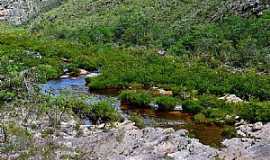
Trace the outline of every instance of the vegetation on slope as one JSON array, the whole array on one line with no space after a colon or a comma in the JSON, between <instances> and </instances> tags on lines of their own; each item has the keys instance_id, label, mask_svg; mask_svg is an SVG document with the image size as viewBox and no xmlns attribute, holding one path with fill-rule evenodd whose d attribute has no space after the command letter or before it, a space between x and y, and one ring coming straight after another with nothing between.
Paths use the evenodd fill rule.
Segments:
<instances>
[{"instance_id":1,"label":"vegetation on slope","mask_svg":"<svg viewBox=\"0 0 270 160\"><path fill-rule=\"evenodd\" d=\"M167 1L155 0L125 0L107 1L78 0L74 1L69 1L60 7L51 11L32 22L30 26L32 32L42 35L47 35L62 39L66 39L78 41L85 44L104 44L126 46L138 46L159 49L163 49L174 55L191 55L202 56L206 62L217 64L228 64L234 67L254 67L260 71L269 72L269 40L270 35L269 16L269 11L265 11L261 17L253 17L245 18L233 15L228 12L222 13L223 17L215 21L211 21L211 17L213 17L220 8L224 8L224 2L220 0L213 0L201 1L197 0L185 1L179 1L171 0Z\"/></svg>"},{"instance_id":2,"label":"vegetation on slope","mask_svg":"<svg viewBox=\"0 0 270 160\"><path fill-rule=\"evenodd\" d=\"M263 112L269 107L270 93L270 78L269 74L270 62L269 56L270 18L270 10L265 10L262 16L245 18L227 13L220 19L211 22L211 17L222 4L220 0L202 1L195 0L189 1L131 0L119 1L69 0L61 6L39 17L24 28L15 28L1 24L0 51L0 74L7 78L6 83L1 84L0 100L4 102L15 99L20 95L21 88L17 86L23 82L19 74L27 69L36 74L36 83L56 78L63 73L64 67L74 70L81 68L90 70L99 69L103 75L88 80L91 89L126 88L135 83L145 86L157 86L173 91L175 97L183 100L186 111L197 113L202 113L208 118L225 118L227 114L231 115L239 114L244 118L254 121L267 121L268 112ZM228 93L235 94L243 99L252 102L236 108L242 108L237 111L223 103L216 102L209 106L211 100L202 100L201 97L207 96L216 98ZM125 95L140 104L144 104L150 100L140 95ZM159 50L164 50L168 53L161 57L157 52ZM250 117L246 112L250 108L254 116ZM68 64L62 63L68 59Z\"/></svg>"}]
</instances>

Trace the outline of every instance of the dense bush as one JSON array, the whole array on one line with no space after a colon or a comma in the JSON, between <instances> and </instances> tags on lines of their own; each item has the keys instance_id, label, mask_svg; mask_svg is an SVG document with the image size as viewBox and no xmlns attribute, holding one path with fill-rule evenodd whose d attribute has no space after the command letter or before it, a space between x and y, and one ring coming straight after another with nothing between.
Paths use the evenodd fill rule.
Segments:
<instances>
[{"instance_id":1,"label":"dense bush","mask_svg":"<svg viewBox=\"0 0 270 160\"><path fill-rule=\"evenodd\" d=\"M52 65L44 65L42 64L38 66L36 70L37 71L38 79L39 81L43 81L44 82L51 79L55 79L58 78L59 74L60 76L61 71L58 71L60 70L56 68L51 66Z\"/></svg>"},{"instance_id":2,"label":"dense bush","mask_svg":"<svg viewBox=\"0 0 270 160\"><path fill-rule=\"evenodd\" d=\"M175 107L179 102L179 100L173 97L165 96L161 96L163 97L156 97L155 99L155 103L160 107L157 109L161 110L170 111L175 109Z\"/></svg>"},{"instance_id":3,"label":"dense bush","mask_svg":"<svg viewBox=\"0 0 270 160\"><path fill-rule=\"evenodd\" d=\"M225 126L222 134L225 138L233 138L237 136L236 130L235 127L231 126Z\"/></svg>"},{"instance_id":4,"label":"dense bush","mask_svg":"<svg viewBox=\"0 0 270 160\"><path fill-rule=\"evenodd\" d=\"M196 114L197 113L201 112L203 109L203 108L198 100L187 100L183 102L183 109L185 112L192 113Z\"/></svg>"},{"instance_id":5,"label":"dense bush","mask_svg":"<svg viewBox=\"0 0 270 160\"><path fill-rule=\"evenodd\" d=\"M144 128L145 126L144 122L144 118L141 116L135 113L134 113L129 116L129 120L132 120L130 121L135 122L135 125L139 128Z\"/></svg>"},{"instance_id":6,"label":"dense bush","mask_svg":"<svg viewBox=\"0 0 270 160\"><path fill-rule=\"evenodd\" d=\"M143 91L127 90L126 91L122 91L119 97L120 97L121 101L124 102L125 102L132 105L143 106L147 106L151 101L151 94L149 92Z\"/></svg>"},{"instance_id":7,"label":"dense bush","mask_svg":"<svg viewBox=\"0 0 270 160\"><path fill-rule=\"evenodd\" d=\"M204 114L200 113L199 113L195 115L194 116L193 118L196 123L208 123L208 120Z\"/></svg>"},{"instance_id":8,"label":"dense bush","mask_svg":"<svg viewBox=\"0 0 270 160\"><path fill-rule=\"evenodd\" d=\"M7 91L5 90L1 90L0 93L0 104L3 102L8 102L15 98L16 97L16 93Z\"/></svg>"},{"instance_id":9,"label":"dense bush","mask_svg":"<svg viewBox=\"0 0 270 160\"><path fill-rule=\"evenodd\" d=\"M109 102L105 101L100 101L102 102L98 102L98 103L91 106L90 113L89 113L93 121L97 123L98 121L101 122L116 122L122 120L121 114L117 112Z\"/></svg>"},{"instance_id":10,"label":"dense bush","mask_svg":"<svg viewBox=\"0 0 270 160\"><path fill-rule=\"evenodd\" d=\"M239 114L241 118L248 120L252 122L262 121L263 122L269 122L270 120L270 102L268 101L264 102L256 102L246 103L238 106L239 108Z\"/></svg>"}]
</instances>

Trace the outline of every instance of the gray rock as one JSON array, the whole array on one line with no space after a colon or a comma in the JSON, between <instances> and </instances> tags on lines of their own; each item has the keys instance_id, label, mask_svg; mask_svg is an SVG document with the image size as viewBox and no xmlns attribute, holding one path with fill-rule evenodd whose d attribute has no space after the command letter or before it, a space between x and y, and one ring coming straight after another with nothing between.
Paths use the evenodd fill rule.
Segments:
<instances>
[{"instance_id":1,"label":"gray rock","mask_svg":"<svg viewBox=\"0 0 270 160\"><path fill-rule=\"evenodd\" d=\"M255 131L261 130L263 127L263 126L262 122L258 122L256 123L252 126L252 130Z\"/></svg>"},{"instance_id":2,"label":"gray rock","mask_svg":"<svg viewBox=\"0 0 270 160\"><path fill-rule=\"evenodd\" d=\"M6 137L4 129L0 126L0 143L4 143L6 139Z\"/></svg>"},{"instance_id":3,"label":"gray rock","mask_svg":"<svg viewBox=\"0 0 270 160\"><path fill-rule=\"evenodd\" d=\"M0 75L0 81L3 80L5 80L5 76L4 75Z\"/></svg>"},{"instance_id":4,"label":"gray rock","mask_svg":"<svg viewBox=\"0 0 270 160\"><path fill-rule=\"evenodd\" d=\"M248 160L268 160L270 156L270 123L268 123L264 125L260 122L258 122L254 124L244 124L237 127L237 133L244 137L242 138L238 138L228 139L223 142L224 147L219 153L219 157L226 160L234 160L232 159L241 160L243 159Z\"/></svg>"},{"instance_id":5,"label":"gray rock","mask_svg":"<svg viewBox=\"0 0 270 160\"><path fill-rule=\"evenodd\" d=\"M243 100L235 95L233 94L228 94L224 96L219 98L221 100L223 100L229 103L236 103L243 102Z\"/></svg>"},{"instance_id":6,"label":"gray rock","mask_svg":"<svg viewBox=\"0 0 270 160\"><path fill-rule=\"evenodd\" d=\"M7 21L12 24L17 25L23 24L23 23L27 22L30 18L34 17L41 12L46 9L51 8L60 4L63 0L1 0L0 7L0 20Z\"/></svg>"}]
</instances>

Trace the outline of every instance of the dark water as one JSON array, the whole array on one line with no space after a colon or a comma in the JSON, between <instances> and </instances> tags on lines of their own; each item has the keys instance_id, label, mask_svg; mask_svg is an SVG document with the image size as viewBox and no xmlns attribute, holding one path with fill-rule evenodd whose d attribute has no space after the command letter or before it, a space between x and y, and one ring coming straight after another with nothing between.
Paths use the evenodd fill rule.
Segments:
<instances>
[{"instance_id":1,"label":"dark water","mask_svg":"<svg viewBox=\"0 0 270 160\"><path fill-rule=\"evenodd\" d=\"M89 95L89 103L91 103L106 99L112 100L113 106L125 115L133 113L137 113L144 117L144 121L146 126L159 127L163 127L167 128L171 127L175 129L187 129L191 135L199 139L203 143L209 145L216 146L220 146L220 143L223 139L222 134L223 128L215 125L195 124L192 120L192 115L186 113L178 112L162 112L158 111L148 108L142 108L134 107L126 105L121 105L120 101L117 99L118 91L114 90L108 90L104 91L94 92L89 91L88 87L86 87L85 77L83 76L76 78L71 78L55 80L52 80L40 86L43 93L49 93L54 95L58 95L62 92L69 92L73 94L80 94ZM88 120L84 120L88 125L92 123Z\"/></svg>"}]
</instances>

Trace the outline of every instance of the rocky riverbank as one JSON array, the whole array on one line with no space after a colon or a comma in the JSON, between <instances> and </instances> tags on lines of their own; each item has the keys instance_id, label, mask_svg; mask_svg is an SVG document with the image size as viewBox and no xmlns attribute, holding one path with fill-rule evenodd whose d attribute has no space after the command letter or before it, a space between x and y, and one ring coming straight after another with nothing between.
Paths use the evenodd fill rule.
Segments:
<instances>
[{"instance_id":1,"label":"rocky riverbank","mask_svg":"<svg viewBox=\"0 0 270 160\"><path fill-rule=\"evenodd\" d=\"M260 122L258 122L254 124L249 124L242 121L242 122L237 124L236 126L237 132L239 136L242 136L242 138L238 138L228 139L223 142L225 148L221 149L220 156L221 158L231 160L235 159L254 160L268 160L270 156L270 123L264 124L264 125Z\"/></svg>"},{"instance_id":2,"label":"rocky riverbank","mask_svg":"<svg viewBox=\"0 0 270 160\"><path fill-rule=\"evenodd\" d=\"M218 158L228 160L239 159L252 159L265 160L270 157L270 123L264 124L260 123L250 124L243 122L236 124L237 132L243 137L224 140L224 148L218 149L200 143L199 140L189 137L187 131L183 129L175 131L173 128L155 128L149 127L142 129L137 128L134 123L127 120L121 123L110 125L82 125L79 119L68 114L63 115L61 122L58 126L52 127L46 115L40 116L36 116L35 111L31 109L31 115L28 109L21 109L11 110L6 112L2 112L1 117L1 124L6 124L1 126L0 137L1 141L0 144L0 159L13 159L24 158L37 160L47 158L54 159L77 158L81 159L122 160L131 160L135 159L144 160L170 159L181 160L197 160L216 159ZM16 117L13 113L17 113Z\"/></svg>"}]
</instances>

